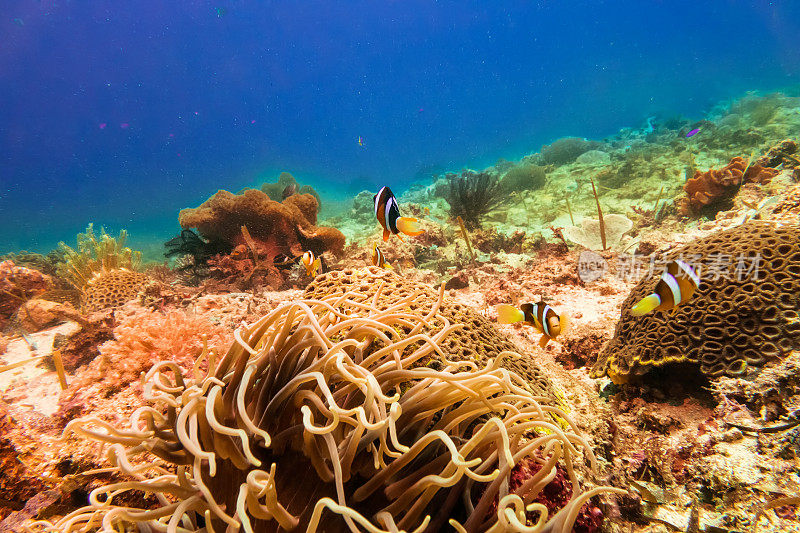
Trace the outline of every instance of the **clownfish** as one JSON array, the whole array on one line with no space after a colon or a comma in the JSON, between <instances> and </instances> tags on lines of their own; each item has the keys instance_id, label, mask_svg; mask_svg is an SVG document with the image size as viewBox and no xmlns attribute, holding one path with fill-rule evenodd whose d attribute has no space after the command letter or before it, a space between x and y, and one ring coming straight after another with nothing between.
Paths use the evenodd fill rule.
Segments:
<instances>
[{"instance_id":1,"label":"clownfish","mask_svg":"<svg viewBox=\"0 0 800 533\"><path fill-rule=\"evenodd\" d=\"M679 259L668 263L666 271L662 275L655 288L654 292L641 300L632 307L630 311L633 316L641 316L655 310L665 311L671 309L675 310L677 306L691 298L700 283L699 277L689 265Z\"/></svg>"},{"instance_id":2,"label":"clownfish","mask_svg":"<svg viewBox=\"0 0 800 533\"><path fill-rule=\"evenodd\" d=\"M543 350L550 340L565 332L568 327L569 322L566 314L559 315L554 309L541 300L539 303L523 303L518 308L507 304L502 304L497 307L499 323L507 324L519 322L532 326L543 334L538 344Z\"/></svg>"},{"instance_id":3,"label":"clownfish","mask_svg":"<svg viewBox=\"0 0 800 533\"><path fill-rule=\"evenodd\" d=\"M379 248L377 244L374 247L372 255L372 264L380 268L393 269L391 265L385 261L385 257Z\"/></svg>"},{"instance_id":4,"label":"clownfish","mask_svg":"<svg viewBox=\"0 0 800 533\"><path fill-rule=\"evenodd\" d=\"M425 231L419 228L419 222L416 218L408 217L401 217L396 199L389 187L383 186L373 198L376 218L383 228L383 240L388 241L390 234L398 235L401 241L400 233L410 236L419 235Z\"/></svg>"},{"instance_id":5,"label":"clownfish","mask_svg":"<svg viewBox=\"0 0 800 533\"><path fill-rule=\"evenodd\" d=\"M301 263L305 266L306 272L308 276L316 276L317 271L321 269L321 258L315 256L313 252L309 250L304 253L301 259Z\"/></svg>"}]
</instances>

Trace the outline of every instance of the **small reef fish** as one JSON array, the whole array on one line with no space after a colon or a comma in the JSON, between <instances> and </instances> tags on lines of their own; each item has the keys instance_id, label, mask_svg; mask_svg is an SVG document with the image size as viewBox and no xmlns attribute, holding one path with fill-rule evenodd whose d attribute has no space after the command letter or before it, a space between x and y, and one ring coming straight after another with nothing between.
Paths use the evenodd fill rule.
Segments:
<instances>
[{"instance_id":1,"label":"small reef fish","mask_svg":"<svg viewBox=\"0 0 800 533\"><path fill-rule=\"evenodd\" d=\"M383 186L373 198L376 217L383 229L383 240L387 242L391 234L397 235L402 240L399 234L402 233L409 236L416 236L421 234L425 231L420 229L418 219L411 217L400 217L399 208L395 197L389 187Z\"/></svg>"},{"instance_id":2,"label":"small reef fish","mask_svg":"<svg viewBox=\"0 0 800 533\"><path fill-rule=\"evenodd\" d=\"M385 261L385 258L382 252L376 243L374 247L372 255L372 264L380 268L389 269L394 269L391 265Z\"/></svg>"},{"instance_id":3,"label":"small reef fish","mask_svg":"<svg viewBox=\"0 0 800 533\"><path fill-rule=\"evenodd\" d=\"M365 141L363 137L361 136L359 136L357 140L358 145L361 147L362 147L365 145Z\"/></svg>"},{"instance_id":4,"label":"small reef fish","mask_svg":"<svg viewBox=\"0 0 800 533\"><path fill-rule=\"evenodd\" d=\"M321 262L321 258L315 256L313 252L309 250L304 253L301 259L301 262L305 268L308 276L316 276L316 273L321 270L322 263Z\"/></svg>"},{"instance_id":5,"label":"small reef fish","mask_svg":"<svg viewBox=\"0 0 800 533\"><path fill-rule=\"evenodd\" d=\"M699 132L701 130L698 128L694 128L685 135L687 139L693 136Z\"/></svg>"},{"instance_id":6,"label":"small reef fish","mask_svg":"<svg viewBox=\"0 0 800 533\"><path fill-rule=\"evenodd\" d=\"M568 327L569 321L566 314L559 315L554 309L542 301L538 303L522 303L519 308L506 304L497 305L498 323L509 324L519 322L532 326L538 331L543 334L538 344L543 350L550 340L565 332Z\"/></svg>"},{"instance_id":7,"label":"small reef fish","mask_svg":"<svg viewBox=\"0 0 800 533\"><path fill-rule=\"evenodd\" d=\"M699 277L689 265L679 259L667 264L667 270L662 275L653 293L647 296L634 305L630 311L633 316L641 316L655 310L665 311L670 309L674 312L678 305L688 300L696 290L700 283Z\"/></svg>"},{"instance_id":8,"label":"small reef fish","mask_svg":"<svg viewBox=\"0 0 800 533\"><path fill-rule=\"evenodd\" d=\"M288 184L284 189L282 193L282 200L284 200L289 197L295 194L297 194L297 188L296 184Z\"/></svg>"}]
</instances>

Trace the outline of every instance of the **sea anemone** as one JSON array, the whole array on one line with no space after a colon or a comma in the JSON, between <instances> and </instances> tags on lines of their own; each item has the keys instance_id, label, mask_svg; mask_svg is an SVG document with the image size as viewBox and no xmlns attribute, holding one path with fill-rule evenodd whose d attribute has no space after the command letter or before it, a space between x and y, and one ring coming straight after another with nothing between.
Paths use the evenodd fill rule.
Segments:
<instances>
[{"instance_id":1,"label":"sea anemone","mask_svg":"<svg viewBox=\"0 0 800 533\"><path fill-rule=\"evenodd\" d=\"M451 324L440 312L444 289L425 318L408 312L426 293L418 290L381 311L376 305L385 286L381 283L373 297L353 289L343 295L287 302L253 324L235 331L235 341L222 358L205 350L188 376L173 362L159 362L144 376L144 397L156 405L141 407L132 414L129 429L119 429L94 417L71 422L65 430L110 444L108 455L113 465L132 479L97 488L90 493L90 504L53 523L39 521L30 527L73 532L102 524L103 530L198 531L281 531L304 526L315 532L324 518L324 531L440 531L448 523L458 531L569 531L582 507L599 491L625 492L611 487L582 490L578 474L587 462L592 471L597 467L590 448L566 413L533 394L519 375L502 367L503 359L520 356L506 351L480 368L472 361L448 361L439 343L463 324ZM537 498L558 474L566 473L571 486L568 501L553 514ZM130 490L155 494L161 505L153 510L114 505ZM523 460L540 464L519 486L512 484L512 469Z\"/></svg>"}]
</instances>

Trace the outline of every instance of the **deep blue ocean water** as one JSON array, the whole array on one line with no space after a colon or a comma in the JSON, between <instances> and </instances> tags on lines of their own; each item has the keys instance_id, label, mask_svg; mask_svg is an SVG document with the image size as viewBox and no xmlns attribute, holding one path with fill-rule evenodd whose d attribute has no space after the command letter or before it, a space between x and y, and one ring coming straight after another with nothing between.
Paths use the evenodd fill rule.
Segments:
<instances>
[{"instance_id":1,"label":"deep blue ocean water","mask_svg":"<svg viewBox=\"0 0 800 533\"><path fill-rule=\"evenodd\" d=\"M74 245L74 236L90 222L112 229L128 228L135 242L161 242L178 232L178 209L196 206L221 187L234 191L273 179L284 169L321 190L323 197L345 198L386 183L398 191L433 172L490 165L499 158L516 159L563 135L601 138L627 126L640 127L649 115L701 117L712 105L750 90L769 91L797 87L800 82L800 1L545 1L474 2L382 1L214 2L1 0L0 8L0 253L21 249L47 251L62 239Z\"/></svg>"}]
</instances>

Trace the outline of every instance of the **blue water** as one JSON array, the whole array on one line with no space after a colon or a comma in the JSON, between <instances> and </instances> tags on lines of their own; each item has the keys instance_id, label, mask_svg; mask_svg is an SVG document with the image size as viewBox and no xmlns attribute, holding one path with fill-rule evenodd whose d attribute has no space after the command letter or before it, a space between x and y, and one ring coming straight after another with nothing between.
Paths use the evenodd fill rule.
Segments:
<instances>
[{"instance_id":1,"label":"blue water","mask_svg":"<svg viewBox=\"0 0 800 533\"><path fill-rule=\"evenodd\" d=\"M220 187L234 191L263 182L286 170L330 196L344 198L385 183L399 190L435 170L487 165L537 151L542 144L568 134L599 139L626 126L641 126L648 115L699 117L720 100L742 95L744 91L782 89L800 84L800 2L726 1L457 2L397 1L210 2L2 0L0 12L0 253L23 248L45 252L62 239L69 241L91 221L112 229L127 227L138 240L162 241L177 233L177 210L196 206Z\"/></svg>"}]
</instances>

